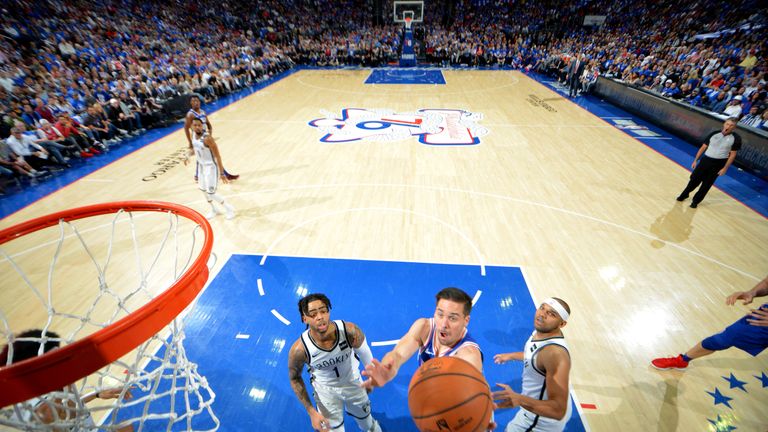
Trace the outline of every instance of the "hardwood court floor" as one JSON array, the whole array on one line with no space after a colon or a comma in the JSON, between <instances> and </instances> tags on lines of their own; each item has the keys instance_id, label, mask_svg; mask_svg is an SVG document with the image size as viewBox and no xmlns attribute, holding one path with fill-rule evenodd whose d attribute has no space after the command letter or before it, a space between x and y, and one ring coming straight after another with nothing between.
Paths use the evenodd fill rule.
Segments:
<instances>
[{"instance_id":1,"label":"hardwood court floor","mask_svg":"<svg viewBox=\"0 0 768 432\"><path fill-rule=\"evenodd\" d=\"M319 71L300 71L210 116L228 170L242 174L240 180L219 189L239 210L236 220L214 219L215 250L220 260L232 253L267 253L279 255L520 266L536 300L554 295L568 300L574 313L565 331L573 355L572 388L580 403L596 405L583 413L592 431L703 431L718 414L731 417L740 430L765 430L768 393L753 376L768 371L768 356L754 358L734 349L697 361L685 372L658 372L648 365L653 357L678 353L744 315L748 307L723 305L725 296L735 290L747 290L768 273L768 220L715 188L696 211L673 200L687 181L690 172L521 73L504 71L445 71L446 86L363 85L369 71ZM187 146L181 130L114 163L0 221L0 228L56 210L89 203L133 199L166 200L185 204L205 214L206 205L192 180L193 167L176 166L152 181L142 181L157 161ZM318 142L323 133L307 124L329 112L339 116L343 108L388 109L400 114L423 108L463 109L484 115L478 123L490 131L476 146L428 146L411 138L398 141L362 141L334 144ZM731 411L707 394L716 387L738 399ZM731 373L748 383L748 394L729 387L722 377ZM0 301L6 304L7 285L0 281ZM18 328L39 326L39 322L19 323ZM71 284L93 283L72 277Z\"/></svg>"}]
</instances>

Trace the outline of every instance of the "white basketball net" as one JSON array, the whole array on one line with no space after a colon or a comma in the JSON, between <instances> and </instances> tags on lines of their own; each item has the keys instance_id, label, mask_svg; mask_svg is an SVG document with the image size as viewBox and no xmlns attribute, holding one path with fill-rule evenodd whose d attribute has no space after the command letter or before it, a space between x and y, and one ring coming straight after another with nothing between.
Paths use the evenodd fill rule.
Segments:
<instances>
[{"instance_id":1,"label":"white basketball net","mask_svg":"<svg viewBox=\"0 0 768 432\"><path fill-rule=\"evenodd\" d=\"M107 326L131 313L167 288L185 272L200 248L200 228L195 222L171 213L120 211L116 213L67 222L22 237L0 246L0 275L0 346L17 342L30 342L39 346L38 355L43 353L43 344L52 341L64 346ZM184 322L182 313L162 331L119 360L64 388L0 410L0 425L27 431L156 430L217 430L220 423L211 408L215 395L204 376L198 374L197 365L188 359L184 347ZM43 329L43 337L19 339L15 336L31 328ZM14 362L11 350L3 367ZM68 283L77 275L77 286ZM50 336L51 331L58 334L58 339ZM20 246L15 243L27 238ZM142 257L151 258L146 264ZM8 300L22 297L23 301Z\"/></svg>"}]
</instances>

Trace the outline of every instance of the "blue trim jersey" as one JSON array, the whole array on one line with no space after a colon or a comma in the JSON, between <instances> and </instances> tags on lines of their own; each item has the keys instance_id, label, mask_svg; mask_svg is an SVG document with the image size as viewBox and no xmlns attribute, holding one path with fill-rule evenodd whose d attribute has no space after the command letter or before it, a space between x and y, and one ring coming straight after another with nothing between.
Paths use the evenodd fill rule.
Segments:
<instances>
[{"instance_id":1,"label":"blue trim jersey","mask_svg":"<svg viewBox=\"0 0 768 432\"><path fill-rule=\"evenodd\" d=\"M190 113L196 118L199 119L202 123L204 132L208 132L207 119L207 115L204 110L200 109L198 113L191 109L187 112Z\"/></svg>"},{"instance_id":2,"label":"blue trim jersey","mask_svg":"<svg viewBox=\"0 0 768 432\"><path fill-rule=\"evenodd\" d=\"M425 345L420 348L418 358L419 366L431 359L435 358L434 342L437 329L433 318L430 318L430 331L428 339ZM483 355L478 343L471 336L466 328L465 328L463 337L451 348L440 353L439 357L454 356L459 349L466 346L472 346L476 348L480 351L482 361Z\"/></svg>"}]
</instances>

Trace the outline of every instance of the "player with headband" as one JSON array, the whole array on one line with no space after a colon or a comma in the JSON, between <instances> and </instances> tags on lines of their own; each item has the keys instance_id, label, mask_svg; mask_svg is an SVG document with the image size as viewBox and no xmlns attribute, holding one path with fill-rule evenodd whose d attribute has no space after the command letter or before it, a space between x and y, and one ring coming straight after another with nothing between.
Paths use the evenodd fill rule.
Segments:
<instances>
[{"instance_id":1,"label":"player with headband","mask_svg":"<svg viewBox=\"0 0 768 432\"><path fill-rule=\"evenodd\" d=\"M534 320L534 331L526 343L523 352L497 354L494 358L495 363L502 364L512 360L524 361L524 366L521 393L516 393L507 384L496 384L503 389L492 393L498 408L521 408L506 428L506 432L521 432L526 431L551 432L562 431L571 416L571 401L569 389L569 375L571 364L568 348L561 330L567 323L571 311L567 303L561 299L552 297L543 301L536 312Z\"/></svg>"}]
</instances>

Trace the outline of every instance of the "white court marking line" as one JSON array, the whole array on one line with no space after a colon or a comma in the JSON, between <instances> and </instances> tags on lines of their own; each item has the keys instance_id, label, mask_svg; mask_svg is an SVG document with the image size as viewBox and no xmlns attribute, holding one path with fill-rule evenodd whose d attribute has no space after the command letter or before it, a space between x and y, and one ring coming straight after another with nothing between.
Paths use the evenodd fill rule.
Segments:
<instances>
[{"instance_id":1,"label":"white court marking line","mask_svg":"<svg viewBox=\"0 0 768 432\"><path fill-rule=\"evenodd\" d=\"M348 90L318 86L316 85L307 83L302 80L301 76L297 76L296 79L302 85L312 88L322 90L332 91L338 93L342 93L364 95L380 95L385 96L393 94L422 95L433 95L435 92L428 92L422 93L416 92L411 89L400 91L395 91L395 90L383 92ZM440 91L440 96L449 95L467 94L490 91L493 91L517 85L521 80L514 75L508 75L513 81L509 83L494 87L484 88L479 88L475 90L448 92ZM448 82L449 81L444 77L447 86Z\"/></svg>"},{"instance_id":2,"label":"white court marking line","mask_svg":"<svg viewBox=\"0 0 768 432\"><path fill-rule=\"evenodd\" d=\"M482 294L482 290L477 290L472 300L472 305L474 306L477 302Z\"/></svg>"},{"instance_id":3,"label":"white court marking line","mask_svg":"<svg viewBox=\"0 0 768 432\"><path fill-rule=\"evenodd\" d=\"M574 211L537 202L493 193L473 191L454 188L401 184L359 183L351 184L332 184L288 186L280 188L258 190L239 193L231 196L244 196L259 193L280 192L288 190L320 189L327 188L352 187L399 187L440 191L445 192L456 192L520 203L543 208L596 222L638 235L647 239L661 241L672 247L699 257L757 281L762 280L762 276L756 276L698 252L693 251L677 244L666 241L640 231L609 221ZM189 203L203 203L204 199L199 199ZM755 214L760 217L759 212Z\"/></svg>"},{"instance_id":4,"label":"white court marking line","mask_svg":"<svg viewBox=\"0 0 768 432\"><path fill-rule=\"evenodd\" d=\"M238 123L261 124L284 124L282 123L291 124L305 124L309 121L293 120L259 120L237 119L228 118L226 119L216 119L216 123Z\"/></svg>"},{"instance_id":5,"label":"white court marking line","mask_svg":"<svg viewBox=\"0 0 768 432\"><path fill-rule=\"evenodd\" d=\"M635 120L631 117L621 117L607 116L603 117L601 116L598 118L605 119L612 119L631 120Z\"/></svg>"},{"instance_id":6,"label":"white court marking line","mask_svg":"<svg viewBox=\"0 0 768 432\"><path fill-rule=\"evenodd\" d=\"M272 309L271 312L275 317L286 325L288 325L287 326L291 324L290 321L285 318L278 312L274 309Z\"/></svg>"},{"instance_id":7,"label":"white court marking line","mask_svg":"<svg viewBox=\"0 0 768 432\"><path fill-rule=\"evenodd\" d=\"M483 257L475 244L469 239L467 235L455 227L436 217L424 213L398 208L376 207L368 207L364 208L352 208L335 211L320 215L304 221L284 233L276 240L271 243L260 262L260 266L264 264L271 251L277 244L294 231L308 224L324 218L350 212L378 211L391 212L397 212L410 214L424 217L440 223L461 236L472 248L477 256L481 271L482 276L486 276L486 271Z\"/></svg>"},{"instance_id":8,"label":"white court marking line","mask_svg":"<svg viewBox=\"0 0 768 432\"><path fill-rule=\"evenodd\" d=\"M246 334L242 334L238 332L238 334L234 337L237 339L244 339L246 340L250 338L250 335Z\"/></svg>"},{"instance_id":9,"label":"white court marking line","mask_svg":"<svg viewBox=\"0 0 768 432\"><path fill-rule=\"evenodd\" d=\"M399 341L399 339L395 339L397 340L380 341L376 342L371 342L371 346L387 346L396 345Z\"/></svg>"},{"instance_id":10,"label":"white court marking line","mask_svg":"<svg viewBox=\"0 0 768 432\"><path fill-rule=\"evenodd\" d=\"M519 128L526 127L531 127L536 128L543 127L572 128L579 128L616 129L616 127L611 125L598 125L576 124L569 125L551 124L525 124L493 123L483 123L483 126L502 127L515 127Z\"/></svg>"},{"instance_id":11,"label":"white court marking line","mask_svg":"<svg viewBox=\"0 0 768 432\"><path fill-rule=\"evenodd\" d=\"M630 135L634 138L642 140L670 140L673 138L667 137L647 137Z\"/></svg>"},{"instance_id":12,"label":"white court marking line","mask_svg":"<svg viewBox=\"0 0 768 432\"><path fill-rule=\"evenodd\" d=\"M257 279L257 283L258 291L260 296L264 296L265 294L263 287L262 280L263 279L259 278Z\"/></svg>"}]
</instances>

